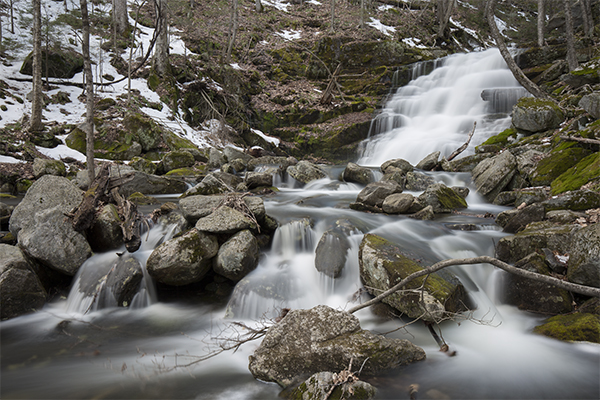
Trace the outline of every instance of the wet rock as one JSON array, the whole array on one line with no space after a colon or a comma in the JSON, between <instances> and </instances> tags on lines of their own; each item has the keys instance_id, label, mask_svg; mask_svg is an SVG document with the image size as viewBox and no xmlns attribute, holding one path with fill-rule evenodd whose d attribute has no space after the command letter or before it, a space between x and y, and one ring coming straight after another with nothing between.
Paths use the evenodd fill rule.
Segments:
<instances>
[{"instance_id":1,"label":"wet rock","mask_svg":"<svg viewBox=\"0 0 600 400\"><path fill-rule=\"evenodd\" d=\"M538 203L536 203L517 211L508 221L504 226L503 231L509 233L516 233L524 229L528 224L532 222L536 222L544 220L545 216L545 209L543 205Z\"/></svg>"},{"instance_id":2,"label":"wet rock","mask_svg":"<svg viewBox=\"0 0 600 400\"><path fill-rule=\"evenodd\" d=\"M543 248L542 251L546 261L550 269L554 272L559 274L564 275L567 269L567 264L569 257L568 255L559 255L547 248Z\"/></svg>"},{"instance_id":3,"label":"wet rock","mask_svg":"<svg viewBox=\"0 0 600 400\"><path fill-rule=\"evenodd\" d=\"M129 166L133 167L135 170L146 173L147 174L155 174L156 172L157 167L152 161L145 159L141 157L135 157L130 161Z\"/></svg>"},{"instance_id":4,"label":"wet rock","mask_svg":"<svg viewBox=\"0 0 600 400\"><path fill-rule=\"evenodd\" d=\"M253 189L259 187L269 187L273 186L273 176L271 173L261 172L247 172L245 176L244 182L248 189Z\"/></svg>"},{"instance_id":5,"label":"wet rock","mask_svg":"<svg viewBox=\"0 0 600 400\"><path fill-rule=\"evenodd\" d=\"M368 206L381 208L386 197L393 194L402 192L402 188L396 181L382 181L378 182L374 182L367 185L364 189L360 191L357 197L357 202Z\"/></svg>"},{"instance_id":6,"label":"wet rock","mask_svg":"<svg viewBox=\"0 0 600 400\"><path fill-rule=\"evenodd\" d=\"M600 119L600 92L594 92L583 96L579 102L579 107L583 108L586 111L596 119Z\"/></svg>"},{"instance_id":7,"label":"wet rock","mask_svg":"<svg viewBox=\"0 0 600 400\"><path fill-rule=\"evenodd\" d=\"M459 312L465 310L465 305L469 303L465 289L455 276L447 271L439 271L430 275L425 283L424 291L418 290L423 283L423 278L419 278L407 284L403 292L397 292L385 298L383 302L393 307L410 318L421 318L427 321L437 322L441 320L447 312ZM390 288L409 275L423 269L414 261L403 255L402 250L393 243L381 237L371 234L366 234L361 243L359 253L359 264L361 280L369 292L373 295L377 295Z\"/></svg>"},{"instance_id":8,"label":"wet rock","mask_svg":"<svg viewBox=\"0 0 600 400\"><path fill-rule=\"evenodd\" d=\"M588 286L600 287L600 224L596 223L582 228L573 234L569 255L567 278L570 282Z\"/></svg>"},{"instance_id":9,"label":"wet rock","mask_svg":"<svg viewBox=\"0 0 600 400\"><path fill-rule=\"evenodd\" d=\"M181 150L175 150L177 151L172 151L165 154L162 159L162 164L164 172L168 172L172 170L194 166L195 162L195 158L190 152Z\"/></svg>"},{"instance_id":10,"label":"wet rock","mask_svg":"<svg viewBox=\"0 0 600 400\"><path fill-rule=\"evenodd\" d=\"M433 184L426 189L419 197L419 201L423 204L431 206L433 209L434 213L447 213L457 209L467 208L467 204L464 198L451 188L448 187L443 184Z\"/></svg>"},{"instance_id":11,"label":"wet rock","mask_svg":"<svg viewBox=\"0 0 600 400\"><path fill-rule=\"evenodd\" d=\"M541 132L546 130L558 128L563 121L565 117L561 110L553 101L538 99L530 97L526 97L519 100L513 109L512 116L512 123L517 129L531 133Z\"/></svg>"},{"instance_id":12,"label":"wet rock","mask_svg":"<svg viewBox=\"0 0 600 400\"><path fill-rule=\"evenodd\" d=\"M36 179L44 175L66 176L66 168L63 162L59 160L47 159L35 158L33 164L33 173Z\"/></svg>"},{"instance_id":13,"label":"wet rock","mask_svg":"<svg viewBox=\"0 0 600 400\"><path fill-rule=\"evenodd\" d=\"M411 191L421 191L426 189L431 185L435 184L435 179L432 177L421 173L415 172L407 172L406 175L405 189Z\"/></svg>"},{"instance_id":14,"label":"wet rock","mask_svg":"<svg viewBox=\"0 0 600 400\"><path fill-rule=\"evenodd\" d=\"M491 158L485 159L476 166L472 172L473 178L477 191L489 201L493 201L496 196L507 186L514 176L516 172L516 159L508 150Z\"/></svg>"},{"instance_id":15,"label":"wet rock","mask_svg":"<svg viewBox=\"0 0 600 400\"><path fill-rule=\"evenodd\" d=\"M128 307L132 302L139 289L140 284L143 279L143 273L142 268L138 260L131 256L122 256L117 260L115 268L108 274L105 286L111 288L111 292L119 307Z\"/></svg>"},{"instance_id":16,"label":"wet rock","mask_svg":"<svg viewBox=\"0 0 600 400\"><path fill-rule=\"evenodd\" d=\"M328 175L320 168L314 164L304 160L299 162L295 165L289 166L286 171L295 180L305 184L313 180L316 180L324 178Z\"/></svg>"},{"instance_id":17,"label":"wet rock","mask_svg":"<svg viewBox=\"0 0 600 400\"><path fill-rule=\"evenodd\" d=\"M211 173L201 180L202 181L192 188L188 189L183 195L185 197L189 196L202 195L212 195L226 193L234 191L234 187L228 185L214 174Z\"/></svg>"},{"instance_id":18,"label":"wet rock","mask_svg":"<svg viewBox=\"0 0 600 400\"><path fill-rule=\"evenodd\" d=\"M195 228L200 231L218 234L224 233L228 234L232 234L242 230L250 229L255 230L258 228L255 222L239 211L227 206L221 206L207 216L200 218L196 223Z\"/></svg>"},{"instance_id":19,"label":"wet rock","mask_svg":"<svg viewBox=\"0 0 600 400\"><path fill-rule=\"evenodd\" d=\"M401 173L406 174L407 172L411 172L415 169L409 162L403 159L394 159L386 161L382 164L380 168L383 173L386 174L388 173L388 169L391 167L401 171Z\"/></svg>"},{"instance_id":20,"label":"wet rock","mask_svg":"<svg viewBox=\"0 0 600 400\"><path fill-rule=\"evenodd\" d=\"M221 195L214 195L206 196L199 195L182 198L179 202L179 206L184 216L190 223L194 224L201 218L210 215L221 203L225 201L225 196ZM257 221L261 224L264 219L266 214L263 198L256 196L245 196L242 200L253 214Z\"/></svg>"},{"instance_id":21,"label":"wet rock","mask_svg":"<svg viewBox=\"0 0 600 400\"><path fill-rule=\"evenodd\" d=\"M389 167L385 170L387 171L380 180L383 181L393 181L397 182L400 186L404 188L405 187L406 179L406 173L399 169L394 167Z\"/></svg>"},{"instance_id":22,"label":"wet rock","mask_svg":"<svg viewBox=\"0 0 600 400\"><path fill-rule=\"evenodd\" d=\"M315 255L315 266L318 271L330 277L335 278L340 276L346 263L348 250L350 249L350 243L347 237L342 233L335 230L327 230L321 237L317 245Z\"/></svg>"},{"instance_id":23,"label":"wet rock","mask_svg":"<svg viewBox=\"0 0 600 400\"><path fill-rule=\"evenodd\" d=\"M284 172L289 166L297 164L298 162L294 157L272 156L261 156L263 157L254 158L248 161L247 169L250 171L253 171L262 166L277 166L279 171L280 172Z\"/></svg>"},{"instance_id":24,"label":"wet rock","mask_svg":"<svg viewBox=\"0 0 600 400\"><path fill-rule=\"evenodd\" d=\"M45 303L47 294L37 275L33 271L29 263L26 259L21 250L17 247L6 244L0 244L0 303L3 305L0 308L0 319L4 320L32 312L41 309Z\"/></svg>"},{"instance_id":25,"label":"wet rock","mask_svg":"<svg viewBox=\"0 0 600 400\"><path fill-rule=\"evenodd\" d=\"M519 210L515 209L511 209L503 211L502 212L498 214L495 220L496 224L497 224L502 227L505 227L508 223L515 215L519 213Z\"/></svg>"},{"instance_id":26,"label":"wet rock","mask_svg":"<svg viewBox=\"0 0 600 400\"><path fill-rule=\"evenodd\" d=\"M348 163L342 174L342 179L346 182L352 182L364 185L371 183L375 180L373 173L369 168L360 166L354 163Z\"/></svg>"},{"instance_id":27,"label":"wet rock","mask_svg":"<svg viewBox=\"0 0 600 400\"><path fill-rule=\"evenodd\" d=\"M102 252L117 248L123 245L123 234L121 226L122 222L119 216L116 206L112 204L105 204L96 215L93 223L88 232L88 240L93 251L98 252Z\"/></svg>"},{"instance_id":28,"label":"wet rock","mask_svg":"<svg viewBox=\"0 0 600 400\"><path fill-rule=\"evenodd\" d=\"M219 247L217 256L214 260L213 269L216 273L236 282L240 280L250 272L255 269L258 264L259 255L258 242L252 233L248 230L244 230L235 234Z\"/></svg>"},{"instance_id":29,"label":"wet rock","mask_svg":"<svg viewBox=\"0 0 600 400\"><path fill-rule=\"evenodd\" d=\"M308 310L292 310L279 322L269 329L258 349L250 357L249 369L256 379L277 383L284 387L288 386L297 378L324 371L341 371L349 366L351 358L354 365L363 365L362 375L373 375L417 361L425 359L425 351L406 340L389 339L361 329L358 319L349 313L335 310L323 305Z\"/></svg>"},{"instance_id":30,"label":"wet rock","mask_svg":"<svg viewBox=\"0 0 600 400\"><path fill-rule=\"evenodd\" d=\"M434 208L430 205L428 206L427 206L421 210L411 215L408 216L411 218L421 220L433 220L435 217Z\"/></svg>"},{"instance_id":31,"label":"wet rock","mask_svg":"<svg viewBox=\"0 0 600 400\"><path fill-rule=\"evenodd\" d=\"M509 304L514 305L523 310L545 314L554 314L567 313L572 311L572 299L570 293L564 289L560 289L555 286L512 274L508 274L505 278L505 283L503 292L503 301ZM514 265L518 268L550 277L550 271L545 262L544 257L536 253L532 253Z\"/></svg>"},{"instance_id":32,"label":"wet rock","mask_svg":"<svg viewBox=\"0 0 600 400\"><path fill-rule=\"evenodd\" d=\"M423 159L416 165L416 168L421 170L430 171L434 169L438 163L440 153L441 152L437 151L428 155Z\"/></svg>"},{"instance_id":33,"label":"wet rock","mask_svg":"<svg viewBox=\"0 0 600 400\"><path fill-rule=\"evenodd\" d=\"M550 318L541 325L535 327L533 332L560 340L577 342L584 341L596 343L600 343L600 317L594 314L586 313L575 313L566 315L558 315Z\"/></svg>"},{"instance_id":34,"label":"wet rock","mask_svg":"<svg viewBox=\"0 0 600 400\"><path fill-rule=\"evenodd\" d=\"M590 209L599 208L600 206L600 193L589 190L576 190L574 191L566 192L558 196L554 196L546 201L542 202L547 212L554 210L565 210L582 211Z\"/></svg>"},{"instance_id":35,"label":"wet rock","mask_svg":"<svg viewBox=\"0 0 600 400\"><path fill-rule=\"evenodd\" d=\"M153 205L160 204L160 201L154 197L150 196L147 196L139 192L135 192L126 199L130 201L134 204L138 206L145 205Z\"/></svg>"},{"instance_id":36,"label":"wet rock","mask_svg":"<svg viewBox=\"0 0 600 400\"><path fill-rule=\"evenodd\" d=\"M202 232L195 229L191 229L185 233L161 244L153 251L147 261L147 269L149 274L159 282L176 286L185 285L196 282L202 279L207 272L211 269L212 263L212 259L218 252L218 245L217 238L213 235Z\"/></svg>"},{"instance_id":37,"label":"wet rock","mask_svg":"<svg viewBox=\"0 0 600 400\"><path fill-rule=\"evenodd\" d=\"M413 204L415 199L413 195L406 193L397 193L386 197L382 205L382 208L385 213L392 214L403 214L409 212Z\"/></svg>"},{"instance_id":38,"label":"wet rock","mask_svg":"<svg viewBox=\"0 0 600 400\"><path fill-rule=\"evenodd\" d=\"M369 384L363 381L349 382L340 385L331 392L332 387L336 384L335 380L334 373L330 372L320 372L313 375L291 392L290 398L302 400L317 399L329 399L333 400L337 399L358 400L366 400L374 398L376 394L376 388Z\"/></svg>"}]
</instances>

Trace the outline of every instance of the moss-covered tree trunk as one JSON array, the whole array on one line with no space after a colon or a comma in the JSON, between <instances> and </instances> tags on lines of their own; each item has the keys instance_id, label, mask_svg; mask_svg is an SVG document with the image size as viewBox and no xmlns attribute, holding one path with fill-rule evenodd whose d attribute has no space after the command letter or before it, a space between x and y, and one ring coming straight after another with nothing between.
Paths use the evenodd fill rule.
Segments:
<instances>
[{"instance_id":1,"label":"moss-covered tree trunk","mask_svg":"<svg viewBox=\"0 0 600 400\"><path fill-rule=\"evenodd\" d=\"M89 182L92 183L95 177L94 154L94 123L93 118L94 102L93 79L90 56L90 28L88 12L87 0L80 0L83 30L82 47L82 53L84 60L84 77L86 97L86 119L84 132L86 132L86 158Z\"/></svg>"}]
</instances>

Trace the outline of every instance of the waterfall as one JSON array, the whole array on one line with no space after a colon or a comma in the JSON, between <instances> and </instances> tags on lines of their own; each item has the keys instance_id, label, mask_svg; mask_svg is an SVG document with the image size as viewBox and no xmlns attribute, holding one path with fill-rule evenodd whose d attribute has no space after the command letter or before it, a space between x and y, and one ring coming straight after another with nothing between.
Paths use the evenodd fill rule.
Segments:
<instances>
[{"instance_id":1,"label":"waterfall","mask_svg":"<svg viewBox=\"0 0 600 400\"><path fill-rule=\"evenodd\" d=\"M400 88L387 102L373 124L373 135L365 145L359 164L377 166L390 159L403 158L415 165L427 155L435 151L440 151L442 156L448 156L465 142L475 122L477 127L469 146L463 155L472 154L476 145L509 126L511 121L507 114L518 99L528 94L518 83L509 70L497 49L490 49L479 53L459 54L449 56L434 64L431 72L425 75L432 67L419 63L413 69L413 79L406 85Z\"/></svg>"}]
</instances>

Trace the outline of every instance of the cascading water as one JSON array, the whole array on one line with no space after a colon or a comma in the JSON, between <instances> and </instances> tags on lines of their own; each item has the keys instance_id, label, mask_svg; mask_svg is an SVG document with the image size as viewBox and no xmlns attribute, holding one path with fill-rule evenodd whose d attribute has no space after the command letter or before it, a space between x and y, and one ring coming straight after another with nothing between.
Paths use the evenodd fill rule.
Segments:
<instances>
[{"instance_id":1,"label":"cascading water","mask_svg":"<svg viewBox=\"0 0 600 400\"><path fill-rule=\"evenodd\" d=\"M440 151L443 156L448 156L465 142L475 123L477 127L469 146L463 155L472 154L475 145L482 143L486 138L498 132L498 127L508 127L510 123L507 113L518 98L528 93L519 86L496 48L478 53L460 54L448 56L429 74L423 76L422 64L416 64L413 73L414 79L408 84L398 89L397 93L387 102L379 116L375 119L373 129L375 135L365 145L364 153L359 163L363 165L380 165L387 160L395 158L403 158L415 164L433 151Z\"/></svg>"},{"instance_id":2,"label":"cascading water","mask_svg":"<svg viewBox=\"0 0 600 400\"><path fill-rule=\"evenodd\" d=\"M227 305L202 302L154 303L145 308L131 309L113 307L74 317L66 311L65 302L48 305L42 312L2 322L2 398L123 398L278 399L279 386L254 380L248 370L248 356L258 344L249 342L234 353L227 352L197 364L189 364L217 347L216 337L225 337L231 330L230 321L241 321L249 325L260 319L276 316L282 307L305 308L320 304L346 310L358 303L361 284L358 271L358 247L364 233L371 232L390 240L427 263L449 258L493 255L496 242L504 235L491 220L480 216L486 212L498 213L505 208L488 204L471 188L469 173L427 172L437 181L450 186L470 186L469 207L460 214L439 215L434 221L420 221L400 216L358 212L350 209L362 186L338 181L341 167L330 168L328 177L299 188L290 180L279 181L279 191L264 198L267 213L281 223L270 250L263 255L257 268L238 283ZM587 343L569 344L534 335L530 330L544 318L523 312L498 300L499 278L504 275L487 264L451 267L469 292L476 309L461 320L441 323L442 335L457 354L454 358L440 352L425 326L400 319L382 319L367 309L358 312L362 327L397 338L408 339L426 350L427 360L377 378L378 399L409 399L408 389L413 383L420 386L418 398L429 399L595 399L599 398L600 347ZM405 125L392 129L394 118L379 121L391 126L367 144L364 161L375 166L390 158L403 158L416 162L433 150L452 151L462 144L476 119L478 130L471 145L480 143L486 135L501 131L508 120L488 117L481 92L485 89L514 85L495 50L485 52L448 57L431 74L417 78L405 88L414 92L414 107L408 97L390 100L385 112ZM315 269L315 249L324 232L342 225L354 227L344 231L348 240L347 260L338 279L326 276ZM160 238L133 255L143 261ZM111 269L118 257L113 254L100 261ZM469 231L455 230L456 224L474 227ZM468 78L462 77L466 69L472 70ZM448 82L462 81L451 89ZM420 111L409 115L406 107ZM170 372L173 366L190 365Z\"/></svg>"}]
</instances>

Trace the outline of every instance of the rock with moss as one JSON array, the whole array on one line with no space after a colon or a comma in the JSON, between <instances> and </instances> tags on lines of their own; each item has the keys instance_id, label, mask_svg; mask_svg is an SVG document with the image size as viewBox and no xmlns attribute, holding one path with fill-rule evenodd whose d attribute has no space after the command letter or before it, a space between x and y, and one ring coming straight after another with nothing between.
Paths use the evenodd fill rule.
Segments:
<instances>
[{"instance_id":1,"label":"rock with moss","mask_svg":"<svg viewBox=\"0 0 600 400\"><path fill-rule=\"evenodd\" d=\"M210 214L199 219L196 223L195 228L200 231L218 234L232 234L247 229L256 230L258 227L256 222L248 216L237 210L225 205L219 207Z\"/></svg>"},{"instance_id":2,"label":"rock with moss","mask_svg":"<svg viewBox=\"0 0 600 400\"><path fill-rule=\"evenodd\" d=\"M54 47L51 49L42 49L41 66L42 70L48 77L69 79L83 70L83 56L78 52L68 49ZM19 72L25 75L32 75L33 67L33 51L25 58Z\"/></svg>"},{"instance_id":3,"label":"rock with moss","mask_svg":"<svg viewBox=\"0 0 600 400\"><path fill-rule=\"evenodd\" d=\"M352 182L364 185L371 183L375 180L373 173L369 168L360 166L355 163L348 163L346 167L342 173L342 179L347 182Z\"/></svg>"},{"instance_id":4,"label":"rock with moss","mask_svg":"<svg viewBox=\"0 0 600 400\"><path fill-rule=\"evenodd\" d=\"M66 168L64 163L59 160L47 159L35 158L33 164L33 171L34 175L37 179L44 175L66 176Z\"/></svg>"},{"instance_id":5,"label":"rock with moss","mask_svg":"<svg viewBox=\"0 0 600 400\"><path fill-rule=\"evenodd\" d=\"M564 192L578 189L585 184L591 181L600 179L600 152L596 152L584 158L575 165L556 178L551 184L551 191L553 195L559 194Z\"/></svg>"},{"instance_id":6,"label":"rock with moss","mask_svg":"<svg viewBox=\"0 0 600 400\"><path fill-rule=\"evenodd\" d=\"M96 137L94 141L94 157L115 160L129 160L136 156L140 155L142 151L142 146L136 141L134 136L125 132L120 132L115 139L105 140L101 135ZM65 140L67 146L84 154L86 153L86 133L78 127L69 134Z\"/></svg>"},{"instance_id":7,"label":"rock with moss","mask_svg":"<svg viewBox=\"0 0 600 400\"><path fill-rule=\"evenodd\" d=\"M34 270L25 257L23 253L18 247L5 244L0 244L0 298L2 306L0 309L0 319L3 320L34 312L42 308L46 301L47 293Z\"/></svg>"},{"instance_id":8,"label":"rock with moss","mask_svg":"<svg viewBox=\"0 0 600 400\"><path fill-rule=\"evenodd\" d=\"M123 239L122 222L119 216L116 206L112 204L105 204L97 213L93 223L88 232L88 239L93 251L102 252L118 248L123 245Z\"/></svg>"},{"instance_id":9,"label":"rock with moss","mask_svg":"<svg viewBox=\"0 0 600 400\"><path fill-rule=\"evenodd\" d=\"M161 142L163 130L152 118L140 113L130 113L125 116L122 122L126 131L135 137L137 142L141 145L143 151L147 152L158 147Z\"/></svg>"},{"instance_id":10,"label":"rock with moss","mask_svg":"<svg viewBox=\"0 0 600 400\"><path fill-rule=\"evenodd\" d=\"M295 388L287 398L291 400L327 399L336 400L346 399L349 400L368 400L374 398L377 392L375 387L365 382L361 381L338 383L333 372L320 372L315 374Z\"/></svg>"},{"instance_id":11,"label":"rock with moss","mask_svg":"<svg viewBox=\"0 0 600 400\"><path fill-rule=\"evenodd\" d=\"M433 170L438 163L440 153L441 152L438 151L431 153L421 160L415 167L422 170L429 171Z\"/></svg>"},{"instance_id":12,"label":"rock with moss","mask_svg":"<svg viewBox=\"0 0 600 400\"><path fill-rule=\"evenodd\" d=\"M547 212L548 211L564 209L562 210L583 211L600 207L600 193L590 190L575 190L573 191L565 192L557 196L553 196L549 199L542 202Z\"/></svg>"},{"instance_id":13,"label":"rock with moss","mask_svg":"<svg viewBox=\"0 0 600 400\"><path fill-rule=\"evenodd\" d=\"M422 173L416 172L407 172L405 178L405 189L412 191L422 191L426 189L431 185L435 184L435 179L428 175Z\"/></svg>"},{"instance_id":14,"label":"rock with moss","mask_svg":"<svg viewBox=\"0 0 600 400\"><path fill-rule=\"evenodd\" d=\"M219 248L216 236L193 229L191 229L183 234L165 242L158 246L151 254L147 261L147 268L149 275L159 282L169 285L178 286L185 285L200 281L212 267L212 258L216 256Z\"/></svg>"},{"instance_id":15,"label":"rock with moss","mask_svg":"<svg viewBox=\"0 0 600 400\"><path fill-rule=\"evenodd\" d=\"M535 327L533 331L538 334L541 334L558 340L575 342L584 341L596 343L600 343L600 316L589 313L574 313L566 315L558 315L550 318L541 325Z\"/></svg>"},{"instance_id":16,"label":"rock with moss","mask_svg":"<svg viewBox=\"0 0 600 400\"><path fill-rule=\"evenodd\" d=\"M63 142L55 136L52 132L43 131L41 132L37 133L30 139L33 143L39 146L49 148L54 148Z\"/></svg>"},{"instance_id":17,"label":"rock with moss","mask_svg":"<svg viewBox=\"0 0 600 400\"><path fill-rule=\"evenodd\" d=\"M163 166L164 171L168 172L175 169L190 167L195 164L195 160L193 155L187 151L177 150L166 153L163 157L161 162Z\"/></svg>"},{"instance_id":18,"label":"rock with moss","mask_svg":"<svg viewBox=\"0 0 600 400\"><path fill-rule=\"evenodd\" d=\"M509 304L514 305L523 310L545 314L557 314L572 312L572 299L570 293L564 289L560 289L555 286L512 274L508 274L504 280L504 290L502 290L503 301ZM515 267L531 272L547 276L551 276L551 272L546 263L545 258L537 253L532 253L515 264Z\"/></svg>"},{"instance_id":19,"label":"rock with moss","mask_svg":"<svg viewBox=\"0 0 600 400\"><path fill-rule=\"evenodd\" d=\"M544 221L530 223L525 229L515 235L503 237L498 243L496 248L497 258L508 263L513 263L518 261L525 257L529 254L540 251L544 248L548 248L561 254L569 254L572 243L572 234L581 227L573 225L558 225Z\"/></svg>"},{"instance_id":20,"label":"rock with moss","mask_svg":"<svg viewBox=\"0 0 600 400\"><path fill-rule=\"evenodd\" d=\"M432 206L434 213L448 213L458 209L467 208L467 204L463 196L462 196L453 189L439 183L429 186L419 197L419 201L426 206Z\"/></svg>"},{"instance_id":21,"label":"rock with moss","mask_svg":"<svg viewBox=\"0 0 600 400\"><path fill-rule=\"evenodd\" d=\"M600 92L594 92L583 96L579 102L579 106L586 111L596 119L600 119Z\"/></svg>"},{"instance_id":22,"label":"rock with moss","mask_svg":"<svg viewBox=\"0 0 600 400\"><path fill-rule=\"evenodd\" d=\"M220 195L196 195L183 198L179 201L179 206L184 216L191 224L195 224L198 220L211 214L218 206L226 201L226 196ZM249 209L256 220L260 223L265 219L266 213L263 198L256 196L246 196L241 199Z\"/></svg>"},{"instance_id":23,"label":"rock with moss","mask_svg":"<svg viewBox=\"0 0 600 400\"><path fill-rule=\"evenodd\" d=\"M242 230L233 235L224 243L220 247L213 264L213 270L218 274L236 282L240 280L250 272L255 269L258 264L259 254L258 242L255 236L248 230Z\"/></svg>"},{"instance_id":24,"label":"rock with moss","mask_svg":"<svg viewBox=\"0 0 600 400\"><path fill-rule=\"evenodd\" d=\"M572 240L572 245L570 249L569 256L567 278L570 282L588 286L600 287L600 224L595 223L587 226L574 233Z\"/></svg>"},{"instance_id":25,"label":"rock with moss","mask_svg":"<svg viewBox=\"0 0 600 400\"><path fill-rule=\"evenodd\" d=\"M309 182L327 177L327 174L318 166L308 161L303 160L299 162L295 165L289 166L286 171L292 178L301 183L305 184Z\"/></svg>"},{"instance_id":26,"label":"rock with moss","mask_svg":"<svg viewBox=\"0 0 600 400\"><path fill-rule=\"evenodd\" d=\"M519 100L513 109L512 118L513 125L519 130L529 133L533 133L545 131L558 128L565 118L564 114L558 105L552 101L548 100L539 99L531 97L524 97Z\"/></svg>"},{"instance_id":27,"label":"rock with moss","mask_svg":"<svg viewBox=\"0 0 600 400\"><path fill-rule=\"evenodd\" d=\"M447 271L439 271L432 274L425 280L421 278L416 279L406 285L403 291L397 292L385 298L383 302L393 307L400 312L410 318L421 318L426 321L437 322L441 321L448 312L453 313L465 310L465 305L469 304L465 288L453 274ZM395 244L377 235L367 234L362 240L359 251L359 265L361 280L369 292L373 295L377 295L390 288L409 275L424 268L403 254L403 250ZM424 289L420 291L421 284L424 284Z\"/></svg>"},{"instance_id":28,"label":"rock with moss","mask_svg":"<svg viewBox=\"0 0 600 400\"><path fill-rule=\"evenodd\" d=\"M287 387L300 377L308 376L321 371L341 371L347 368L351 359L353 364L362 366L361 376L373 376L404 365L425 359L425 351L406 340L385 338L360 328L359 320L347 312L335 310L327 306L321 305L308 310L292 310L278 323L270 327L261 344L250 357L249 368L254 377L264 381L275 382L283 387Z\"/></svg>"},{"instance_id":29,"label":"rock with moss","mask_svg":"<svg viewBox=\"0 0 600 400\"><path fill-rule=\"evenodd\" d=\"M185 191L185 193L181 196L185 197L199 195L211 195L227 193L234 191L235 186L231 186L226 183L216 175L213 172L202 179L202 181L193 187Z\"/></svg>"},{"instance_id":30,"label":"rock with moss","mask_svg":"<svg viewBox=\"0 0 600 400\"><path fill-rule=\"evenodd\" d=\"M505 151L491 158L487 158L482 161L473 169L472 174L477 191L489 201L493 201L496 196L508 185L516 173L516 168L517 164L516 159L509 151Z\"/></svg>"},{"instance_id":31,"label":"rock with moss","mask_svg":"<svg viewBox=\"0 0 600 400\"><path fill-rule=\"evenodd\" d=\"M517 137L517 133L515 129L510 128L503 131L496 135L492 136L489 138L479 146L476 147L476 151L481 152L485 152L480 150L481 146L488 146L497 145L500 147L504 147L515 140Z\"/></svg>"},{"instance_id":32,"label":"rock with moss","mask_svg":"<svg viewBox=\"0 0 600 400\"><path fill-rule=\"evenodd\" d=\"M130 195L127 199L138 206L160 204L160 201L154 197L145 195L139 192L135 192Z\"/></svg>"},{"instance_id":33,"label":"rock with moss","mask_svg":"<svg viewBox=\"0 0 600 400\"><path fill-rule=\"evenodd\" d=\"M132 158L128 165L134 168L135 170L149 174L155 174L158 166L151 161L141 157L136 157Z\"/></svg>"},{"instance_id":34,"label":"rock with moss","mask_svg":"<svg viewBox=\"0 0 600 400\"><path fill-rule=\"evenodd\" d=\"M580 147L572 147L565 149L551 152L548 156L540 160L530 174L530 181L532 185L537 186L549 185L557 178L590 154L589 150L584 149Z\"/></svg>"}]
</instances>

